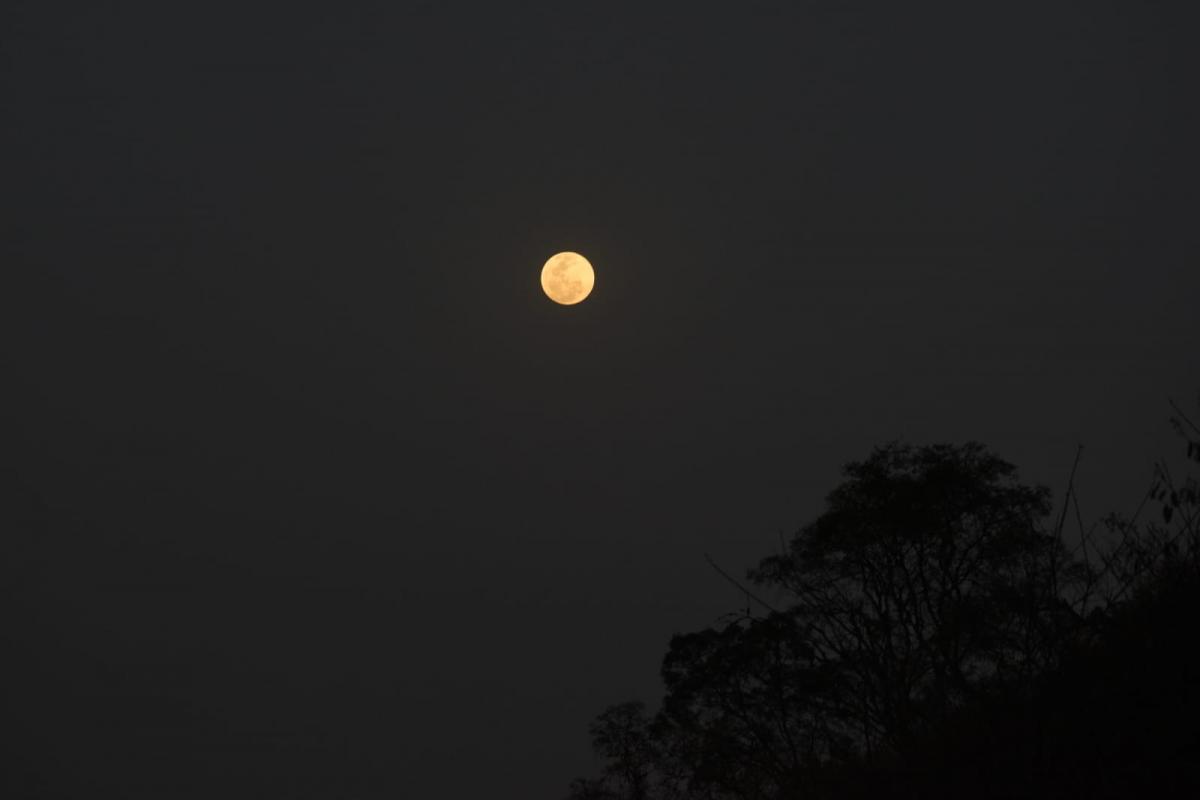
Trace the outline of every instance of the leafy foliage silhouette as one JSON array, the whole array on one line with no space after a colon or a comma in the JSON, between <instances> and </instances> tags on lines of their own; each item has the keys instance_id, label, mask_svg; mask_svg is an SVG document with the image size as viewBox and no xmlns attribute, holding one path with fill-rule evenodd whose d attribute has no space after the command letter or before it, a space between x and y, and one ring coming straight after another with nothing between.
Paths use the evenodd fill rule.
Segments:
<instances>
[{"instance_id":1,"label":"leafy foliage silhouette","mask_svg":"<svg viewBox=\"0 0 1200 800\"><path fill-rule=\"evenodd\" d=\"M590 729L595 747L607 765L601 778L573 782L570 800L778 800L803 797L914 796L1075 796L1081 787L1098 796L1147 788L1148 773L1182 786L1194 780L1200 743L1194 722L1200 711L1200 674L1185 655L1188 628L1200 606L1200 495L1194 478L1176 481L1161 463L1147 501L1160 505L1159 520L1107 518L1115 543L1104 551L1089 540L1080 520L1080 543L1067 548L1063 533L1072 486L1054 524L1049 490L1020 482L1015 468L980 444L915 446L891 442L844 468L844 481L828 496L825 511L748 574L766 614L739 613L718 626L672 638L661 668L666 696L654 715L638 702L613 706ZM1200 464L1200 431L1177 408L1175 422L1191 462Z\"/></svg>"}]
</instances>

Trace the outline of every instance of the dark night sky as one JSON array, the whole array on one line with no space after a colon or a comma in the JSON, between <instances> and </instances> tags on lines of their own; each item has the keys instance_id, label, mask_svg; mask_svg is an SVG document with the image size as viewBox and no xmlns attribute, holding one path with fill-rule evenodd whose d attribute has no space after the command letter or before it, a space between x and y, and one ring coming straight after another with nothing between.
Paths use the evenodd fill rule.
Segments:
<instances>
[{"instance_id":1,"label":"dark night sky","mask_svg":"<svg viewBox=\"0 0 1200 800\"><path fill-rule=\"evenodd\" d=\"M647 5L386 3L6 3L0 9L0 271L6 525L0 536L7 797L559 798L570 776L592 770L586 725L608 702L657 696L657 664L671 633L703 627L742 601L702 560L706 551L738 573L819 509L841 466L887 439L985 441L1032 479L1062 485L1078 442L1087 446L1079 478L1088 515L1132 507L1169 439L1166 398L1188 402L1200 386L1196 12L1157 2L825 2ZM584 252L598 269L595 294L577 308L551 305L537 286L542 261L562 248Z\"/></svg>"}]
</instances>

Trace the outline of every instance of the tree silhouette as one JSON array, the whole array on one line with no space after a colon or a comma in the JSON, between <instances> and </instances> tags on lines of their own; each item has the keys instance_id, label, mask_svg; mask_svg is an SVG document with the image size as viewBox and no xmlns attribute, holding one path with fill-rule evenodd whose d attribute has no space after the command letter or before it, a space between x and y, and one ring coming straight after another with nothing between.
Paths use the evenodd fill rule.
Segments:
<instances>
[{"instance_id":1,"label":"tree silhouette","mask_svg":"<svg viewBox=\"0 0 1200 800\"><path fill-rule=\"evenodd\" d=\"M632 701L610 707L593 722L590 729L594 746L606 759L606 777L617 787L617 795L632 800L647 800L651 791L651 781L655 764L658 760L654 739L649 730L649 721L646 717L643 703ZM602 790L603 784L591 787L595 791Z\"/></svg>"},{"instance_id":2,"label":"tree silhouette","mask_svg":"<svg viewBox=\"0 0 1200 800\"><path fill-rule=\"evenodd\" d=\"M1041 525L1050 512L1049 491L1019 483L1014 468L977 444L918 447L890 443L844 469L845 481L829 495L825 512L795 535L784 553L764 559L749 579L780 600L780 608L762 617L746 614L721 627L673 638L661 669L667 695L653 720L626 706L608 710L593 729L594 735L620 720L622 735L594 736L611 767L600 784L578 784L575 799L602 786L615 797L732 797L754 800L816 792L834 766L896 753L919 732L935 729L958 707L999 685L1022 680L1046 668L1081 618L1070 589L1087 584L1087 570L1069 557L1058 536ZM619 742L637 742L637 747L613 747Z\"/></svg>"},{"instance_id":3,"label":"tree silhouette","mask_svg":"<svg viewBox=\"0 0 1200 800\"><path fill-rule=\"evenodd\" d=\"M600 778L572 783L571 800L783 800L791 798L955 797L1129 797L1167 786L1167 796L1200 796L1200 661L1191 655L1200 608L1200 482L1159 462L1144 504L1129 517L1108 516L1109 543L1091 542L1094 527L1085 531L1072 482L1052 525L1049 490L1021 483L1014 468L977 443L917 447L892 443L845 467L844 481L828 496L825 511L748 574L762 615L747 610L710 629L673 637L661 668L666 695L653 716L638 702L611 707L592 724L593 742L608 765ZM1172 422L1183 440L1187 465L1200 464L1200 428L1177 407ZM1064 522L1073 507L1081 538L1071 551L1063 543Z\"/></svg>"},{"instance_id":4,"label":"tree silhouette","mask_svg":"<svg viewBox=\"0 0 1200 800\"><path fill-rule=\"evenodd\" d=\"M963 446L914 447L896 444L877 448L868 459L845 467L846 481L828 496L826 512L795 535L786 553L765 559L751 575L758 584L780 589L791 603L788 610L816 649L816 661L839 671L844 691L842 713L865 755L894 746L923 727L939 723L949 712L990 685L1035 675L1052 662L1059 643L1078 623L1078 611L1068 598L1088 580L1082 565L1071 560L1059 537L1041 525L1050 512L1049 491L1019 483L1014 468L974 442Z\"/></svg>"},{"instance_id":5,"label":"tree silhouette","mask_svg":"<svg viewBox=\"0 0 1200 800\"><path fill-rule=\"evenodd\" d=\"M824 760L846 749L847 736L838 720L839 674L817 660L817 652L791 614L773 613L764 618L745 617L719 630L711 629L673 638L661 672L668 692L653 730L670 765L671 785L685 797L702 791L711 796L770 797L801 786Z\"/></svg>"}]
</instances>

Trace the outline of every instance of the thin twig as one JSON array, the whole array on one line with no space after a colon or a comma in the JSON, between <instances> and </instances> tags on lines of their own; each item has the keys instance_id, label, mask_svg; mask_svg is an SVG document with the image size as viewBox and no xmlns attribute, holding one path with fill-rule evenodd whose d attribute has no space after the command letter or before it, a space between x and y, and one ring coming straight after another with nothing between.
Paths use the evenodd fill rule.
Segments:
<instances>
[{"instance_id":1,"label":"thin twig","mask_svg":"<svg viewBox=\"0 0 1200 800\"><path fill-rule=\"evenodd\" d=\"M1056 527L1055 532L1061 542L1066 517L1070 506L1070 500L1073 489L1073 482L1081 456L1083 447L1080 443L1077 448L1068 480L1063 503L1063 509Z\"/></svg>"},{"instance_id":2,"label":"thin twig","mask_svg":"<svg viewBox=\"0 0 1200 800\"><path fill-rule=\"evenodd\" d=\"M1200 434L1200 426L1190 420L1186 414L1182 410L1174 401L1169 399L1168 402L1171 407L1183 422L1185 422L1192 430L1198 434Z\"/></svg>"},{"instance_id":3,"label":"thin twig","mask_svg":"<svg viewBox=\"0 0 1200 800\"><path fill-rule=\"evenodd\" d=\"M753 600L772 612L778 613L778 610L752 593L738 581L730 575L717 564L708 553L704 553L704 558L713 569L727 581L744 593L746 597Z\"/></svg>"}]
</instances>

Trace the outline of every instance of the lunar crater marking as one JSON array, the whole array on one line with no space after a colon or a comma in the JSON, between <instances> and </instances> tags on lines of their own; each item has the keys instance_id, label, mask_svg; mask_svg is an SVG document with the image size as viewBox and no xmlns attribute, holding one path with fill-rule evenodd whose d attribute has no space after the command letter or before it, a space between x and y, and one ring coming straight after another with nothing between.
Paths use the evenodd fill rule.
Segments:
<instances>
[{"instance_id":1,"label":"lunar crater marking","mask_svg":"<svg viewBox=\"0 0 1200 800\"><path fill-rule=\"evenodd\" d=\"M564 305L578 304L590 294L594 286L594 271L587 259L580 254L568 251L554 255L543 266L541 277L542 287L547 296L555 302Z\"/></svg>"}]
</instances>

